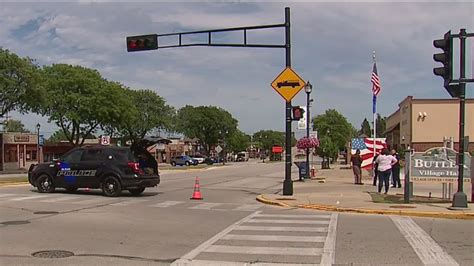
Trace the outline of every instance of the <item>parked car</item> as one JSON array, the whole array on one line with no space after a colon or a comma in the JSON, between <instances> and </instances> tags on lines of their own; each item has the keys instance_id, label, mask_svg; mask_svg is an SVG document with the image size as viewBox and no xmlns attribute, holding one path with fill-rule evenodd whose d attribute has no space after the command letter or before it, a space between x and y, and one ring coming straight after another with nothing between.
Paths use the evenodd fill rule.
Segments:
<instances>
[{"instance_id":1,"label":"parked car","mask_svg":"<svg viewBox=\"0 0 474 266\"><path fill-rule=\"evenodd\" d=\"M237 155L236 161L240 162L241 161L247 161L249 160L249 156L248 152L239 152Z\"/></svg>"},{"instance_id":2,"label":"parked car","mask_svg":"<svg viewBox=\"0 0 474 266\"><path fill-rule=\"evenodd\" d=\"M212 157L206 157L205 159L204 157L204 162L202 162L208 165L212 165L216 162L215 161Z\"/></svg>"},{"instance_id":3,"label":"parked car","mask_svg":"<svg viewBox=\"0 0 474 266\"><path fill-rule=\"evenodd\" d=\"M113 197L119 196L124 188L134 195L138 195L144 192L145 188L157 186L160 182L160 177L158 171L158 164L152 155L141 144L137 144L132 147L98 146L98 145L79 147L70 151L60 158L49 163L33 164L28 171L28 180L30 184L37 188L38 192L43 193L49 193L54 192L56 188L64 188L69 192L73 192L80 188L98 188L102 189L104 195Z\"/></svg>"},{"instance_id":4,"label":"parked car","mask_svg":"<svg viewBox=\"0 0 474 266\"><path fill-rule=\"evenodd\" d=\"M198 162L198 164L200 164L204 163L205 159L205 157L201 155L195 155L191 157L193 158L191 159L197 160Z\"/></svg>"},{"instance_id":5,"label":"parked car","mask_svg":"<svg viewBox=\"0 0 474 266\"><path fill-rule=\"evenodd\" d=\"M188 166L192 165L196 165L198 164L198 160L194 159L189 156L185 155L181 155L183 156L177 156L172 158L170 162L172 166L180 165L184 165Z\"/></svg>"}]
</instances>

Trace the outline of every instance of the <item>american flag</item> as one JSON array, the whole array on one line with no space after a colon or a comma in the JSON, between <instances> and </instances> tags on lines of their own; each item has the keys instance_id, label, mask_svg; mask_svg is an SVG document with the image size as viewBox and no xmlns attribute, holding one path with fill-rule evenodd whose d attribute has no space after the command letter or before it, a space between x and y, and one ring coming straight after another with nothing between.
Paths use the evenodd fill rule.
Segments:
<instances>
[{"instance_id":1,"label":"american flag","mask_svg":"<svg viewBox=\"0 0 474 266\"><path fill-rule=\"evenodd\" d=\"M355 154L358 148L363 161L362 166L363 169L372 169L372 163L374 155L374 147L375 149L376 153L380 153L383 149L387 147L385 138L375 138L375 148L374 145L374 138L353 138L351 142L351 154Z\"/></svg>"},{"instance_id":2,"label":"american flag","mask_svg":"<svg viewBox=\"0 0 474 266\"><path fill-rule=\"evenodd\" d=\"M381 86L380 81L378 76L377 71L376 63L374 62L372 75L371 77L371 81L373 85L372 88L373 95L376 96L380 93L381 89Z\"/></svg>"}]
</instances>

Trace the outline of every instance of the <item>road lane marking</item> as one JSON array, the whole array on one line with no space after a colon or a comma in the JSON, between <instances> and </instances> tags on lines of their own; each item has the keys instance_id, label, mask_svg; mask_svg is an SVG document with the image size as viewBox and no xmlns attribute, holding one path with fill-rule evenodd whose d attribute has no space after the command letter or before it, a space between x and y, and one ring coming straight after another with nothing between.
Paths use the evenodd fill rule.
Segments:
<instances>
[{"instance_id":1,"label":"road lane marking","mask_svg":"<svg viewBox=\"0 0 474 266\"><path fill-rule=\"evenodd\" d=\"M391 216L391 219L402 234L412 247L424 265L459 265L456 261L435 242L430 236L409 217Z\"/></svg>"},{"instance_id":2,"label":"road lane marking","mask_svg":"<svg viewBox=\"0 0 474 266\"><path fill-rule=\"evenodd\" d=\"M10 197L15 196L20 194L0 194L0 197Z\"/></svg>"},{"instance_id":3,"label":"road lane marking","mask_svg":"<svg viewBox=\"0 0 474 266\"><path fill-rule=\"evenodd\" d=\"M172 263L171 265L182 265L183 261L190 261L206 249L212 245L224 236L233 230L241 224L244 223L260 213L260 211L256 211L231 225L200 245L196 248L183 256L178 260Z\"/></svg>"},{"instance_id":4,"label":"road lane marking","mask_svg":"<svg viewBox=\"0 0 474 266\"><path fill-rule=\"evenodd\" d=\"M63 196L61 197L56 197L51 199L41 200L40 201L40 202L49 203L53 203L63 201L77 199L80 197L68 196Z\"/></svg>"},{"instance_id":5,"label":"road lane marking","mask_svg":"<svg viewBox=\"0 0 474 266\"><path fill-rule=\"evenodd\" d=\"M319 264L306 264L284 263L280 263L250 262L252 263L244 262L220 261L206 260L197 260L189 261L179 260L181 261L176 261L174 265L184 266L188 265L199 266L319 266Z\"/></svg>"},{"instance_id":6,"label":"road lane marking","mask_svg":"<svg viewBox=\"0 0 474 266\"><path fill-rule=\"evenodd\" d=\"M216 207L224 204L220 203L203 203L196 206L188 208L190 209L194 209L205 210L209 210L214 207Z\"/></svg>"},{"instance_id":7,"label":"road lane marking","mask_svg":"<svg viewBox=\"0 0 474 266\"><path fill-rule=\"evenodd\" d=\"M300 248L284 247L267 247L245 246L234 246L216 245L212 245L203 252L210 253L208 252L215 253L222 253L245 254L258 254L281 255L288 255L311 256L321 256L322 252L322 248L304 248L298 247Z\"/></svg>"},{"instance_id":8,"label":"road lane marking","mask_svg":"<svg viewBox=\"0 0 474 266\"><path fill-rule=\"evenodd\" d=\"M328 228L320 227L287 227L257 226L238 226L233 230L250 231L272 231L293 232L328 232Z\"/></svg>"},{"instance_id":9,"label":"road lane marking","mask_svg":"<svg viewBox=\"0 0 474 266\"><path fill-rule=\"evenodd\" d=\"M320 265L323 266L329 266L335 264L335 260L336 240L336 233L338 217L338 213L332 213L328 228L328 233L325 241L324 242L323 253L321 259Z\"/></svg>"},{"instance_id":10,"label":"road lane marking","mask_svg":"<svg viewBox=\"0 0 474 266\"><path fill-rule=\"evenodd\" d=\"M261 214L256 217L278 218L312 218L316 219L327 218L327 219L331 218L331 215L293 215L284 215L266 214Z\"/></svg>"},{"instance_id":11,"label":"road lane marking","mask_svg":"<svg viewBox=\"0 0 474 266\"><path fill-rule=\"evenodd\" d=\"M321 242L321 243L325 242L326 238L327 237L317 236L299 236L277 235L239 235L229 234L224 236L220 239L225 240L235 240L258 241L262 241L295 242Z\"/></svg>"},{"instance_id":12,"label":"road lane marking","mask_svg":"<svg viewBox=\"0 0 474 266\"><path fill-rule=\"evenodd\" d=\"M323 221L305 220L277 220L259 219L253 219L251 220L250 220L246 223L280 223L299 224L314 224L325 225L329 224L329 221Z\"/></svg>"},{"instance_id":13,"label":"road lane marking","mask_svg":"<svg viewBox=\"0 0 474 266\"><path fill-rule=\"evenodd\" d=\"M256 211L258 209L262 207L262 205L260 204L246 204L242 205L232 210L237 211Z\"/></svg>"},{"instance_id":14,"label":"road lane marking","mask_svg":"<svg viewBox=\"0 0 474 266\"><path fill-rule=\"evenodd\" d=\"M131 200L126 200L121 202L110 204L112 206L128 206L132 204L144 202L149 201L148 199L129 199Z\"/></svg>"},{"instance_id":15,"label":"road lane marking","mask_svg":"<svg viewBox=\"0 0 474 266\"><path fill-rule=\"evenodd\" d=\"M86 200L70 202L72 204L82 204L80 205L89 204L102 204L109 203L113 201L116 201L116 199L104 198L95 198Z\"/></svg>"},{"instance_id":16,"label":"road lane marking","mask_svg":"<svg viewBox=\"0 0 474 266\"><path fill-rule=\"evenodd\" d=\"M38 196L31 196L16 198L8 200L10 201L21 201L35 199L49 197L46 195L40 195Z\"/></svg>"},{"instance_id":17,"label":"road lane marking","mask_svg":"<svg viewBox=\"0 0 474 266\"><path fill-rule=\"evenodd\" d=\"M166 201L164 202L159 203L152 205L148 206L151 207L155 207L164 208L168 207L173 206L184 203L184 201Z\"/></svg>"}]
</instances>

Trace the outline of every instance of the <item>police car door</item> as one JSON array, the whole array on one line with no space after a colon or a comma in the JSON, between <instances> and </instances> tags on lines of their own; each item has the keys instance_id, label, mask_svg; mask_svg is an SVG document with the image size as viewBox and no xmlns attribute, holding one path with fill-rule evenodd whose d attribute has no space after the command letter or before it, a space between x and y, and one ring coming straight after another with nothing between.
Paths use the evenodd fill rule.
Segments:
<instances>
[{"instance_id":1,"label":"police car door","mask_svg":"<svg viewBox=\"0 0 474 266\"><path fill-rule=\"evenodd\" d=\"M78 173L80 177L80 182L82 187L98 188L100 184L99 178L97 174L99 173L104 164L104 155L102 149L85 149L82 155L81 160L78 165Z\"/></svg>"},{"instance_id":2,"label":"police car door","mask_svg":"<svg viewBox=\"0 0 474 266\"><path fill-rule=\"evenodd\" d=\"M77 168L83 153L83 149L76 149L66 154L61 158L59 164L59 168L56 177L56 186L61 187L73 187L78 186Z\"/></svg>"}]
</instances>

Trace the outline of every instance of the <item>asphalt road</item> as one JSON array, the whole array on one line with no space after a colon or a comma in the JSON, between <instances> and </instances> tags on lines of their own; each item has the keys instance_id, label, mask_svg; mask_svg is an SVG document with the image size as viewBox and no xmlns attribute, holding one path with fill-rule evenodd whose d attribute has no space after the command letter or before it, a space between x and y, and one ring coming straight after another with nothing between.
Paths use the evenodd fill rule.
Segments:
<instances>
[{"instance_id":1,"label":"asphalt road","mask_svg":"<svg viewBox=\"0 0 474 266\"><path fill-rule=\"evenodd\" d=\"M105 198L96 190L81 190L73 195L58 191L52 194L39 194L29 185L0 187L0 265L33 265L102 265L109 263L120 265L241 265L247 263L266 265L270 263L331 265L336 264L374 265L387 264L410 265L474 265L474 227L472 221L348 214L284 208L261 204L254 200L257 195L263 193L278 193L282 188L284 165L280 163L265 164L248 162L196 171L163 172L160 187L146 190L143 196L133 197L126 192L120 198ZM31 256L36 252L53 250L68 251L75 255L64 258L47 258ZM204 199L200 201L191 200L195 178L200 177L201 191ZM44 256L56 256L66 254L63 252L47 252ZM293 178L297 180L297 169L293 166Z\"/></svg>"}]
</instances>

